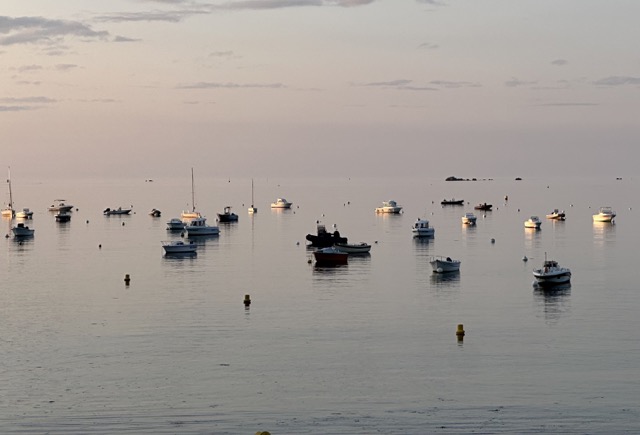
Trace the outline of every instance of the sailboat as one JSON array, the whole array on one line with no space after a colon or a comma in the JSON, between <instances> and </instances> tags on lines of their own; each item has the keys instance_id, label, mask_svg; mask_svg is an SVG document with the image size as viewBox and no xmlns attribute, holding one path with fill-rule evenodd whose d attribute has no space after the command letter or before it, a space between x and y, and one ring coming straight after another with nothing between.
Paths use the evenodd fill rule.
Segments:
<instances>
[{"instance_id":1,"label":"sailboat","mask_svg":"<svg viewBox=\"0 0 640 435\"><path fill-rule=\"evenodd\" d=\"M11 185L10 166L8 169L8 179L7 179L9 194L9 202L6 208L3 209L1 213L2 217L5 217L13 219L15 215L15 211L13 208L13 202Z\"/></svg>"},{"instance_id":2,"label":"sailboat","mask_svg":"<svg viewBox=\"0 0 640 435\"><path fill-rule=\"evenodd\" d=\"M258 209L255 207L254 206L254 183L253 178L251 182L252 190L252 196L251 205L248 209L248 213L250 214L257 213Z\"/></svg>"},{"instance_id":3,"label":"sailboat","mask_svg":"<svg viewBox=\"0 0 640 435\"><path fill-rule=\"evenodd\" d=\"M196 211L195 203L194 182L194 177L193 168L191 168L191 183L192 203L192 207L191 211L187 211L183 210L181 214L181 218L184 219L193 219L200 218L202 217L200 213Z\"/></svg>"}]
</instances>

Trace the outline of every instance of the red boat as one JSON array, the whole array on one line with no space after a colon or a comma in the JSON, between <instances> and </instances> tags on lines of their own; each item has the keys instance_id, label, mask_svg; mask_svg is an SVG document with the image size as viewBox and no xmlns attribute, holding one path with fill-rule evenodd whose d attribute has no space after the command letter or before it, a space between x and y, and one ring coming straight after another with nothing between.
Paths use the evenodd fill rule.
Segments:
<instances>
[{"instance_id":1,"label":"red boat","mask_svg":"<svg viewBox=\"0 0 640 435\"><path fill-rule=\"evenodd\" d=\"M347 264L348 260L348 253L342 252L334 247L325 247L317 250L313 252L317 264L326 265L334 265Z\"/></svg>"}]
</instances>

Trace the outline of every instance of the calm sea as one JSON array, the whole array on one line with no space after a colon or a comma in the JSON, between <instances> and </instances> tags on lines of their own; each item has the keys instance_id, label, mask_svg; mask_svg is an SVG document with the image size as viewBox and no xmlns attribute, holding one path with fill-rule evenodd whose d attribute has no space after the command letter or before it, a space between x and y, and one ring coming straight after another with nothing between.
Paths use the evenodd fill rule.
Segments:
<instances>
[{"instance_id":1,"label":"calm sea","mask_svg":"<svg viewBox=\"0 0 640 435\"><path fill-rule=\"evenodd\" d=\"M160 241L181 238L166 232L164 223L191 205L190 175L187 168L184 179L54 181L12 180L15 205L34 209L35 238L19 243L12 237L4 239L0 262L0 432L4 434L143 433L251 434L266 430L273 434L640 433L640 293L637 285L639 233L634 216L640 212L638 181L630 178L538 179L453 182L431 179L254 179L256 216L245 212L251 201L251 180L196 177L196 205L212 222L226 204L240 215L239 223L221 226L221 236L200 240L197 257L165 258ZM316 268L304 240L319 220L356 242L372 243L371 256L351 258L347 267ZM534 289L531 270L542 264L545 254L573 270L572 286L547 293ZM446 255L462 260L461 273L448 277L434 276L428 263L431 255ZM58 224L46 207L59 197L76 206L71 222ZM410 228L417 217L427 217L437 232L432 240L414 240ZM478 215L477 227L463 227L460 217L480 201L494 204L494 211ZM618 214L615 224L593 224L591 216L601 206L612 206ZM389 198L404 206L404 215L376 215L373 208ZM133 205L134 215L103 217L103 208ZM282 196L295 203L290 211L270 210L269 203ZM555 207L567 211L566 222L550 222L543 217ZM544 220L540 231L524 230L523 221L536 214ZM469 204L442 208L440 200L455 197ZM456 340L456 326L463 323L466 335L462 344ZM153 207L163 211L161 219L147 215ZM254 301L248 310L242 305L245 293ZM12 224L3 218L4 235Z\"/></svg>"}]
</instances>

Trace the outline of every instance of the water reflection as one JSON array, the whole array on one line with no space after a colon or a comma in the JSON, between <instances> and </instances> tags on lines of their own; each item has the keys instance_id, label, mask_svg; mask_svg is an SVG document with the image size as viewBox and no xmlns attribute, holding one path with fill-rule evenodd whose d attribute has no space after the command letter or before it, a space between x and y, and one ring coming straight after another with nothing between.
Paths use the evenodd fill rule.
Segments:
<instances>
[{"instance_id":1,"label":"water reflection","mask_svg":"<svg viewBox=\"0 0 640 435\"><path fill-rule=\"evenodd\" d=\"M525 228L525 246L530 249L536 248L540 248L541 234L541 230L534 228Z\"/></svg>"},{"instance_id":2,"label":"water reflection","mask_svg":"<svg viewBox=\"0 0 640 435\"><path fill-rule=\"evenodd\" d=\"M612 243L615 241L615 223L611 222L593 222L593 228L594 242L599 245L602 245Z\"/></svg>"},{"instance_id":3,"label":"water reflection","mask_svg":"<svg viewBox=\"0 0 640 435\"><path fill-rule=\"evenodd\" d=\"M563 314L569 312L570 308L570 301L569 297L571 293L571 284L565 284L548 287L542 287L534 283L534 299L542 309L542 313L546 322L552 323L556 323Z\"/></svg>"},{"instance_id":4,"label":"water reflection","mask_svg":"<svg viewBox=\"0 0 640 435\"><path fill-rule=\"evenodd\" d=\"M431 283L436 287L451 287L458 286L460 282L460 271L453 271L455 272L437 273L431 273Z\"/></svg>"}]
</instances>

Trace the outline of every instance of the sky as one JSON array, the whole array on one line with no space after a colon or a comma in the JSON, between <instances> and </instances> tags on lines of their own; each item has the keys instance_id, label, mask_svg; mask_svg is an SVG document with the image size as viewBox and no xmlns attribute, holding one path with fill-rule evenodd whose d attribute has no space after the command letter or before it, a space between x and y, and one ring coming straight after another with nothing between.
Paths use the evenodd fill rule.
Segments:
<instances>
[{"instance_id":1,"label":"sky","mask_svg":"<svg viewBox=\"0 0 640 435\"><path fill-rule=\"evenodd\" d=\"M409 176L510 177L548 174L626 176L638 174L640 127L640 29L638 0L215 0L1 0L0 19L0 165L29 177L155 177L188 175L190 167L221 177L390 177Z\"/></svg>"}]
</instances>

